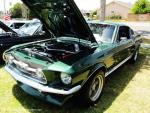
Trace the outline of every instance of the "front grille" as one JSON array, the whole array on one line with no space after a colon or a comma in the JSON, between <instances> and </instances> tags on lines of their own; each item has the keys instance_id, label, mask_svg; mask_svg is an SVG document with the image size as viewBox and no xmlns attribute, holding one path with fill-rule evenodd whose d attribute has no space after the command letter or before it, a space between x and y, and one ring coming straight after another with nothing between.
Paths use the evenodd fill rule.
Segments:
<instances>
[{"instance_id":1,"label":"front grille","mask_svg":"<svg viewBox=\"0 0 150 113\"><path fill-rule=\"evenodd\" d=\"M38 75L36 73L36 69L29 66L28 64L26 64L23 62L15 60L13 60L11 64L11 68L13 69L14 68L22 74L20 75L33 80L40 83L45 84L47 83L46 76L45 78L44 74L42 78L38 77ZM28 66L25 66L18 64L21 63L25 65L28 65Z\"/></svg>"}]
</instances>

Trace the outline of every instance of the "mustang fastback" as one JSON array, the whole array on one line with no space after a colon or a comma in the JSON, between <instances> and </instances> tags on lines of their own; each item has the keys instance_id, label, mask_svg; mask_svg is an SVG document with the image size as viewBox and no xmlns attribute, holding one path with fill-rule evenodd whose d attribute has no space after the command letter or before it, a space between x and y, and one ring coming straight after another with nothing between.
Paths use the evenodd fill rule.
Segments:
<instances>
[{"instance_id":1,"label":"mustang fastback","mask_svg":"<svg viewBox=\"0 0 150 113\"><path fill-rule=\"evenodd\" d=\"M61 105L74 95L79 94L85 104L90 105L97 103L101 95L105 82L105 78L122 65L126 62L129 61L133 63L137 61L141 40L139 35L135 34L133 30L129 27L125 25L116 23L103 22L95 21L90 21L86 22L83 17L73 0L22 0L37 16L41 21L43 25L47 30L50 35L50 39L31 43L18 45L13 47L6 51L3 56L6 63L5 68L17 82L22 89L29 94L39 98L57 105ZM53 37L52 39L51 34Z\"/></svg>"}]
</instances>

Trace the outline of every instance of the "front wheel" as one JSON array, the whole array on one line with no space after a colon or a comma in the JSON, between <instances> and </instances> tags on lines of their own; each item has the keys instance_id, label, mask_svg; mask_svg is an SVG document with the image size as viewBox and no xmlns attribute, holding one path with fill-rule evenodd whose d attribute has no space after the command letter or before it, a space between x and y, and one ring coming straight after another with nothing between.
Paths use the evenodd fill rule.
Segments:
<instances>
[{"instance_id":1,"label":"front wheel","mask_svg":"<svg viewBox=\"0 0 150 113\"><path fill-rule=\"evenodd\" d=\"M84 88L84 92L83 92L84 94L83 99L84 97L84 101L86 105L93 105L97 103L101 95L104 85L105 81L104 72L102 71L98 71L100 72L95 73L93 76L88 82L85 89Z\"/></svg>"}]
</instances>

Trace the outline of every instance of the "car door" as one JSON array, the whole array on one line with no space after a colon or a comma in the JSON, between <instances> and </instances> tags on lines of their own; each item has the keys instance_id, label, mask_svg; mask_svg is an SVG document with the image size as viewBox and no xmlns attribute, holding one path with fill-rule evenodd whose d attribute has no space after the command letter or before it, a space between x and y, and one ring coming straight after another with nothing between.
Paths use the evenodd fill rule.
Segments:
<instances>
[{"instance_id":1,"label":"car door","mask_svg":"<svg viewBox=\"0 0 150 113\"><path fill-rule=\"evenodd\" d=\"M134 43L132 38L131 35L130 28L126 26L120 26L118 30L118 32L117 36L115 40L116 47L115 51L116 50L114 57L116 62L116 65L121 64L125 62L130 59L131 55L131 51L133 48L133 43Z\"/></svg>"}]
</instances>

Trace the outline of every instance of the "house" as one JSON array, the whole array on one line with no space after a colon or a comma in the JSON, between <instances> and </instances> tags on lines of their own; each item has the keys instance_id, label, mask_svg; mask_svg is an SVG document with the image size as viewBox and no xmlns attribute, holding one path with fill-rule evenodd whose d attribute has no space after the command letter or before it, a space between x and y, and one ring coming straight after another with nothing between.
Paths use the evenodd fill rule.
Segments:
<instances>
[{"instance_id":1,"label":"house","mask_svg":"<svg viewBox=\"0 0 150 113\"><path fill-rule=\"evenodd\" d=\"M113 0L113 1L107 4L106 7L106 17L110 17L114 15L118 15L122 17L122 19L127 19L128 18L128 14L131 12L132 4L119 1L115 0Z\"/></svg>"}]
</instances>

